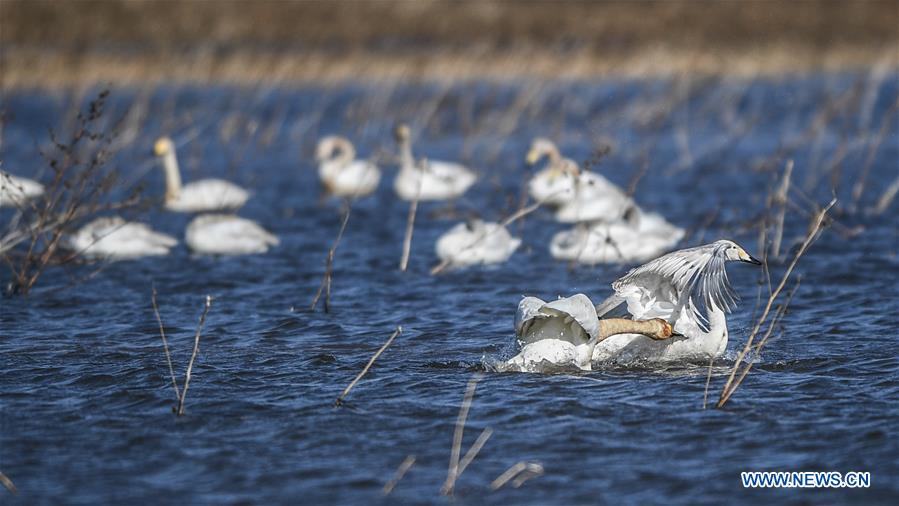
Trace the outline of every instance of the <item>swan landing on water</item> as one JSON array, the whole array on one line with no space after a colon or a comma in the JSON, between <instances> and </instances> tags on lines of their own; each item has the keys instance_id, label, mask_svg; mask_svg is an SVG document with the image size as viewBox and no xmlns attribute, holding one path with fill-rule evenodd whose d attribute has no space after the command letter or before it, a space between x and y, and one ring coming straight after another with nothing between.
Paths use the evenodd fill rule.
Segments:
<instances>
[{"instance_id":1,"label":"swan landing on water","mask_svg":"<svg viewBox=\"0 0 899 506\"><path fill-rule=\"evenodd\" d=\"M586 295L579 294L547 303L534 297L526 297L520 302L516 316L515 329L523 350L503 365L506 370L541 371L545 365L557 366L570 365L589 370L593 363L610 362L622 363L703 360L723 355L728 337L726 314L735 306L736 296L729 283L725 267L727 262L738 261L757 265L761 263L732 241L720 240L713 243L670 253L632 270L612 284L614 294L595 307ZM617 333L607 336L601 335L600 328L606 320L600 320L623 303L634 320L660 319L670 324L675 335L668 339L653 339L641 333ZM699 300L706 311L703 315L697 306Z\"/></svg>"}]
</instances>

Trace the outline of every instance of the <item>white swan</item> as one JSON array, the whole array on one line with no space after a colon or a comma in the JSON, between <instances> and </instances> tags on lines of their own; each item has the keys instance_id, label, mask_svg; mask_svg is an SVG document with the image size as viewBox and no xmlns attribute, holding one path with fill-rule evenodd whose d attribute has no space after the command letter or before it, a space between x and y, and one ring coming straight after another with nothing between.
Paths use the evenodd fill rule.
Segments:
<instances>
[{"instance_id":1,"label":"white swan","mask_svg":"<svg viewBox=\"0 0 899 506\"><path fill-rule=\"evenodd\" d=\"M544 157L548 158L547 167L535 173L528 182L528 191L532 198L547 205L561 205L573 198L576 181L579 171L577 163L568 158L563 158L555 144L544 138L538 138L533 140L525 161L530 165L535 165Z\"/></svg>"},{"instance_id":2,"label":"white swan","mask_svg":"<svg viewBox=\"0 0 899 506\"><path fill-rule=\"evenodd\" d=\"M169 138L163 137L158 140L153 147L155 155L162 158L166 181L165 208L172 211L191 213L226 210L234 210L243 206L249 197L249 193L239 186L221 179L205 179L182 185L180 173L173 141Z\"/></svg>"},{"instance_id":3,"label":"white swan","mask_svg":"<svg viewBox=\"0 0 899 506\"><path fill-rule=\"evenodd\" d=\"M527 162L532 165L538 162L545 157L549 160L548 167L534 175L528 183L529 192L535 200L556 206L555 220L565 223L575 223L591 221L615 221L621 218L627 209L634 205L633 200L618 187L599 174L589 171L581 171L576 162L566 158L562 158L555 144L544 138L538 138L533 141L527 156Z\"/></svg>"},{"instance_id":4,"label":"white swan","mask_svg":"<svg viewBox=\"0 0 899 506\"><path fill-rule=\"evenodd\" d=\"M381 176L380 171L374 163L364 160L355 160L355 148L348 139L338 136L326 136L319 141L316 152L316 157L319 164L318 174L323 185L327 192L333 195L341 197L358 197L368 195L376 190Z\"/></svg>"},{"instance_id":5,"label":"white swan","mask_svg":"<svg viewBox=\"0 0 899 506\"><path fill-rule=\"evenodd\" d=\"M585 368L584 353L589 351L592 363L611 361L628 363L638 361L650 362L706 359L720 356L726 348L728 336L726 314L735 304L735 296L728 282L725 264L730 261L739 261L759 265L758 261L731 240L721 240L714 243L670 253L632 270L611 285L616 293L594 308L585 295L579 294L547 304L533 297L522 299L516 317L516 332L523 345L549 340L530 354L532 363L541 357L533 353L542 351L548 357L574 357L574 364ZM678 336L662 342L635 334L618 334L603 340L590 349L590 337L594 336L593 324L621 304L627 304L627 310L635 320L661 318L669 322ZM698 310L697 302L705 307L705 315Z\"/></svg>"},{"instance_id":6,"label":"white swan","mask_svg":"<svg viewBox=\"0 0 899 506\"><path fill-rule=\"evenodd\" d=\"M466 223L459 223L441 236L436 243L435 249L438 257L450 267L461 267L479 264L493 264L505 262L521 244L521 239L512 237L506 228L496 223L486 223L477 219Z\"/></svg>"},{"instance_id":7,"label":"white swan","mask_svg":"<svg viewBox=\"0 0 899 506\"><path fill-rule=\"evenodd\" d=\"M186 244L194 253L213 255L236 255L262 253L268 251L269 247L279 245L279 239L253 221L233 215L223 214L206 214L195 217L188 225L185 235Z\"/></svg>"},{"instance_id":8,"label":"white swan","mask_svg":"<svg viewBox=\"0 0 899 506\"><path fill-rule=\"evenodd\" d=\"M646 261L662 254L674 247L684 236L684 230L672 225L655 213L643 213L635 206L628 210L624 219L611 223L597 222L577 225L572 229L556 233L550 241L550 253L553 258L590 265L601 263L624 263Z\"/></svg>"},{"instance_id":9,"label":"white swan","mask_svg":"<svg viewBox=\"0 0 899 506\"><path fill-rule=\"evenodd\" d=\"M88 258L101 258L111 260L121 260L132 259L148 256L159 256L169 254L171 248L177 245L178 241L172 236L155 231L146 224L126 221L119 216L98 218L83 226L75 233L68 237L67 246L78 254Z\"/></svg>"},{"instance_id":10,"label":"white swan","mask_svg":"<svg viewBox=\"0 0 899 506\"><path fill-rule=\"evenodd\" d=\"M0 171L0 207L18 207L25 203L26 201L43 195L45 190L43 185L33 180L21 177L14 176L4 171Z\"/></svg>"},{"instance_id":11,"label":"white swan","mask_svg":"<svg viewBox=\"0 0 899 506\"><path fill-rule=\"evenodd\" d=\"M454 199L465 193L475 182L477 177L472 171L458 163L432 160L424 160L416 161L413 156L411 148L411 135L409 127L405 125L399 125L396 129L395 134L400 150L400 170L394 181L394 189L398 196L404 200L432 201Z\"/></svg>"}]
</instances>

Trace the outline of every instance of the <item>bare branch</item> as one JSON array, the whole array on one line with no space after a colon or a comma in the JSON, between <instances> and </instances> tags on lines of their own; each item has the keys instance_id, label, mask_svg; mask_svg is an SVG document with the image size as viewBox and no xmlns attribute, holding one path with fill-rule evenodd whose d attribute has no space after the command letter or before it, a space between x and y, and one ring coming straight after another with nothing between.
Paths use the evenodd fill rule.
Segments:
<instances>
[{"instance_id":1,"label":"bare branch","mask_svg":"<svg viewBox=\"0 0 899 506\"><path fill-rule=\"evenodd\" d=\"M335 406L339 406L343 404L343 400L358 382L368 371L376 360L393 341L396 337L402 333L402 327L397 325L396 329L385 343L372 357L363 369L344 390L337 398L335 401Z\"/></svg>"}]
</instances>

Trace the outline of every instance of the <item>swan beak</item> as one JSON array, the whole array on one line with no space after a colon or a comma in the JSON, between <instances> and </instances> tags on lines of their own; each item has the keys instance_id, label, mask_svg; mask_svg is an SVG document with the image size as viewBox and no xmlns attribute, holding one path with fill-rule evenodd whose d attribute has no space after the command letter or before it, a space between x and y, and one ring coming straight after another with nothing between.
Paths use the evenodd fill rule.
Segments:
<instances>
[{"instance_id":1,"label":"swan beak","mask_svg":"<svg viewBox=\"0 0 899 506\"><path fill-rule=\"evenodd\" d=\"M743 262L749 263L753 265L760 265L763 263L757 259L749 254L742 250L740 252L740 260Z\"/></svg>"},{"instance_id":2,"label":"swan beak","mask_svg":"<svg viewBox=\"0 0 899 506\"><path fill-rule=\"evenodd\" d=\"M534 165L539 159L539 153L535 150L531 149L528 153L526 157L526 161L528 165Z\"/></svg>"}]
</instances>

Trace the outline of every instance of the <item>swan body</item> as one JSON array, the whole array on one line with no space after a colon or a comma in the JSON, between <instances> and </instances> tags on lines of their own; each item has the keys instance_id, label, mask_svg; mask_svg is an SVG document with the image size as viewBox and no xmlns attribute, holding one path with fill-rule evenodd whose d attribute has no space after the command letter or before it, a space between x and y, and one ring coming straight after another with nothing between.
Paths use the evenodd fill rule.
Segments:
<instances>
[{"instance_id":1,"label":"swan body","mask_svg":"<svg viewBox=\"0 0 899 506\"><path fill-rule=\"evenodd\" d=\"M227 210L235 210L243 206L249 198L249 192L236 184L220 179L205 179L182 185L174 144L171 139L165 137L158 140L154 147L155 154L162 159L166 178L166 189L164 205L166 209L177 212L194 213Z\"/></svg>"},{"instance_id":2,"label":"swan body","mask_svg":"<svg viewBox=\"0 0 899 506\"><path fill-rule=\"evenodd\" d=\"M177 245L178 241L172 236L155 231L146 224L126 221L120 216L98 218L85 225L68 238L68 246L78 254L88 258L101 258L111 260L121 260L132 259L148 256L159 256L169 254L171 248Z\"/></svg>"},{"instance_id":3,"label":"swan body","mask_svg":"<svg viewBox=\"0 0 899 506\"><path fill-rule=\"evenodd\" d=\"M614 294L594 308L588 297L580 294L548 303L533 297L524 298L518 306L515 329L523 349L538 341L547 340L567 343L548 343L531 351L517 362L525 365L538 363L542 351L546 360L571 357L570 345L577 352L573 364L584 370L588 363L617 362L662 362L706 359L721 356L726 348L728 336L726 313L735 305L735 295L729 285L725 268L726 262L737 261L761 264L732 241L722 240L707 245L672 252L631 270L612 285ZM597 334L598 320L622 304L626 304L627 312L635 319L662 318L669 322L678 336L661 342L637 334L614 335L589 348L591 340ZM581 355L589 351L590 359L585 361ZM698 303L705 307L705 315L699 311Z\"/></svg>"},{"instance_id":4,"label":"swan body","mask_svg":"<svg viewBox=\"0 0 899 506\"><path fill-rule=\"evenodd\" d=\"M29 200L43 195L45 190L43 185L33 180L12 175L4 171L0 171L0 207L11 207L20 206Z\"/></svg>"},{"instance_id":5,"label":"swan body","mask_svg":"<svg viewBox=\"0 0 899 506\"><path fill-rule=\"evenodd\" d=\"M279 244L278 238L253 221L233 215L223 214L206 214L195 217L188 225L185 235L185 240L189 248L195 253L213 255L236 255L260 253L264 253L271 247Z\"/></svg>"},{"instance_id":6,"label":"swan body","mask_svg":"<svg viewBox=\"0 0 899 506\"><path fill-rule=\"evenodd\" d=\"M578 224L572 229L556 233L550 241L550 254L557 259L591 265L602 263L625 263L646 261L666 252L676 245L684 236L684 230L669 223L656 213L642 213L634 207L628 215L628 219L610 223L596 222L589 224Z\"/></svg>"},{"instance_id":7,"label":"swan body","mask_svg":"<svg viewBox=\"0 0 899 506\"><path fill-rule=\"evenodd\" d=\"M380 170L374 163L364 160L355 160L355 149L347 139L337 136L329 136L320 140L317 147L316 156L319 162L318 175L327 192L338 197L359 197L371 194L377 189L381 176Z\"/></svg>"},{"instance_id":8,"label":"swan body","mask_svg":"<svg viewBox=\"0 0 899 506\"><path fill-rule=\"evenodd\" d=\"M518 247L521 243L521 239L512 237L506 228L496 223L486 223L480 220L474 220L470 222L458 224L440 237L435 246L436 253L440 260L447 263L452 267L461 267L479 264L493 264L505 262Z\"/></svg>"},{"instance_id":9,"label":"swan body","mask_svg":"<svg viewBox=\"0 0 899 506\"><path fill-rule=\"evenodd\" d=\"M404 200L434 201L454 199L464 194L477 180L475 173L461 164L450 162L431 160L424 160L416 161L412 154L409 128L401 124L396 131L396 136L400 149L400 169L394 181L394 190L399 197Z\"/></svg>"}]
</instances>

